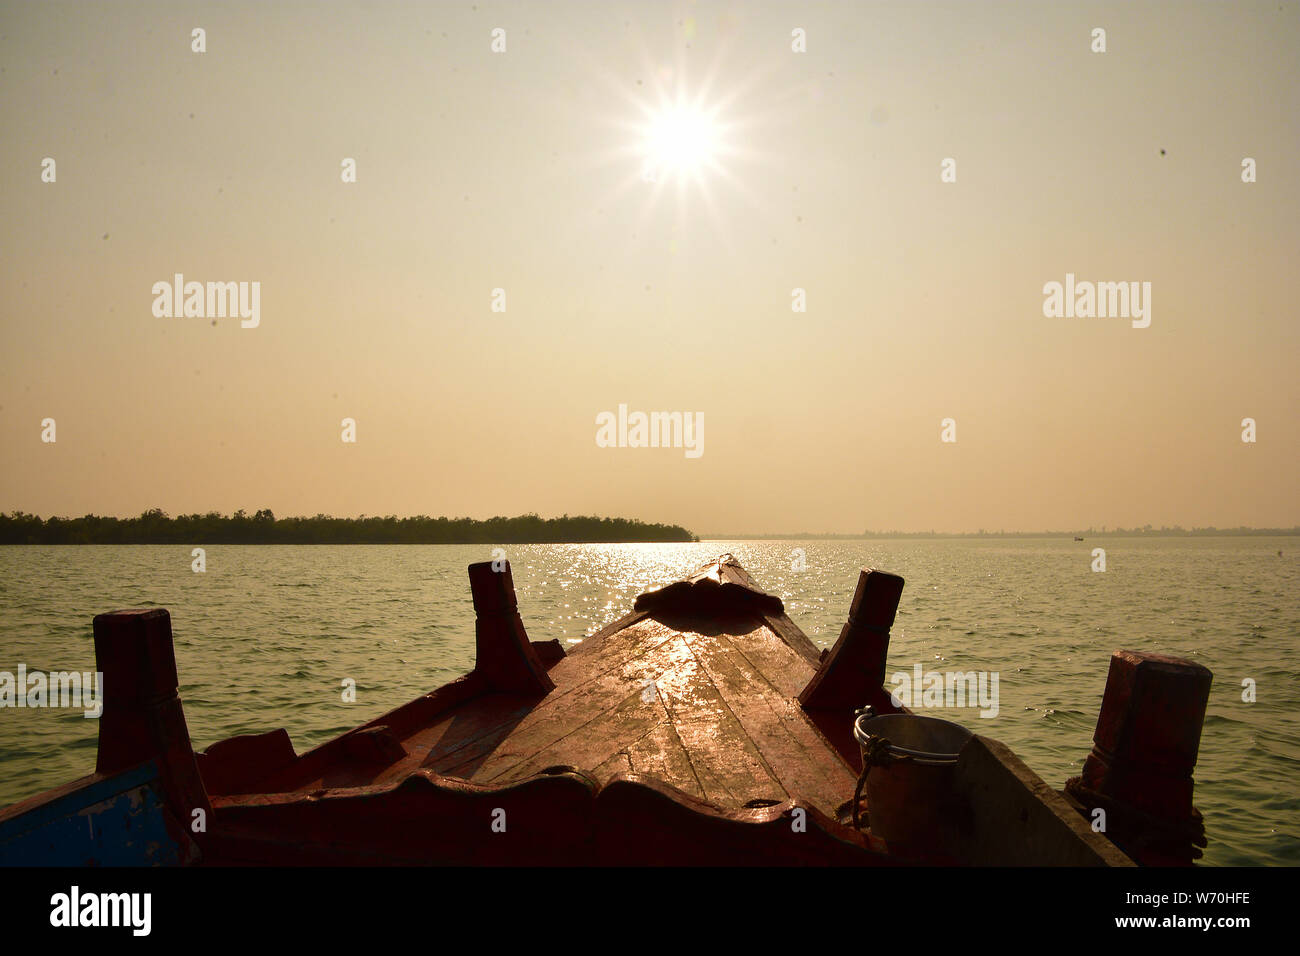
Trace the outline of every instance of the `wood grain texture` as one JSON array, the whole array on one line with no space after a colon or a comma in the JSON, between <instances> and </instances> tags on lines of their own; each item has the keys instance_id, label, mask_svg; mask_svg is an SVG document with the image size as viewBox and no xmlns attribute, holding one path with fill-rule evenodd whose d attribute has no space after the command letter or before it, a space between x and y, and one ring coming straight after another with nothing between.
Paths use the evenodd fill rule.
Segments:
<instances>
[{"instance_id":1,"label":"wood grain texture","mask_svg":"<svg viewBox=\"0 0 1300 956\"><path fill-rule=\"evenodd\" d=\"M602 783L624 772L653 777L671 788L724 809L740 809L752 802L781 802L797 797L831 817L852 792L854 775L794 699L816 670L808 641L787 618L753 597L748 576L728 565L705 584L705 603L686 611L676 607L631 613L551 662L548 676L556 688L543 696L495 693L480 684L477 695L455 694L440 708L424 707L422 725L400 712L389 716L384 747L359 748L355 732L279 771L272 780L280 792L395 784L419 770L460 778L478 785L498 787L521 783L552 767L572 767ZM721 582L737 590L718 591Z\"/></svg>"}]
</instances>

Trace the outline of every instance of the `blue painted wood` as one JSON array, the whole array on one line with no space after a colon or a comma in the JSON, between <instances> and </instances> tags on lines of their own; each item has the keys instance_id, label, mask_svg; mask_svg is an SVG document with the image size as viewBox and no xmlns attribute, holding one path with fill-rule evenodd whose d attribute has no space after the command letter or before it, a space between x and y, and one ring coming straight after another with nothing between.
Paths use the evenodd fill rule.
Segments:
<instances>
[{"instance_id":1,"label":"blue painted wood","mask_svg":"<svg viewBox=\"0 0 1300 956\"><path fill-rule=\"evenodd\" d=\"M174 865L183 861L181 847L167 830L162 801L157 788L158 772L156 765L150 762L109 778L94 780L0 824L0 866L119 866Z\"/></svg>"}]
</instances>

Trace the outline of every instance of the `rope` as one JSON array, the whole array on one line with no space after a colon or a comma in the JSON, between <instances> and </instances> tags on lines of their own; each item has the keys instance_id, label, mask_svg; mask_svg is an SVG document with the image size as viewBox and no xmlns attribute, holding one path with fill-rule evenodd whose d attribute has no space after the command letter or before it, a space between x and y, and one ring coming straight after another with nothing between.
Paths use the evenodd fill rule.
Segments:
<instances>
[{"instance_id":1,"label":"rope","mask_svg":"<svg viewBox=\"0 0 1300 956\"><path fill-rule=\"evenodd\" d=\"M874 735L866 746L862 748L862 770L858 778L854 793L852 805L852 817L854 828L859 831L863 829L860 817L860 807L863 790L869 773L873 766L888 767L894 763L907 761L912 758L907 755L896 755L891 752L891 743L888 738Z\"/></svg>"}]
</instances>

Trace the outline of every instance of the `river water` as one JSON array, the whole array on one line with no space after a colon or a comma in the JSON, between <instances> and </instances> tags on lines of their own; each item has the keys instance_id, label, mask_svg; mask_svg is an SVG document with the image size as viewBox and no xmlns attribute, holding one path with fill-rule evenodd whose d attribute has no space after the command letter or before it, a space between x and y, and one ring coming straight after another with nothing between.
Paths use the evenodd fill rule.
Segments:
<instances>
[{"instance_id":1,"label":"river water","mask_svg":"<svg viewBox=\"0 0 1300 956\"><path fill-rule=\"evenodd\" d=\"M1087 541L1027 537L998 539L712 541L687 544L510 546L507 551L529 637L575 642L624 613L639 592L673 582L724 551L734 553L761 587L784 598L788 614L821 647L833 645L846 614L860 566L875 566L906 577L892 640L888 671L985 671L998 673L998 715L982 719L973 707L930 711L1005 742L1054 788L1078 772L1090 746L1111 651L1120 647L1187 656L1215 673L1196 774L1196 798L1210 838L1206 864L1300 864L1300 538L1099 538ZM473 666L473 617L465 566L494 557L482 546L214 546L206 549L206 572L194 573L190 549L161 546L0 546L0 672L94 670L91 617L117 608L163 606L171 611L184 707L196 750L233 735L285 727L300 752L464 673ZM0 806L92 771L98 724L76 710L0 708ZM1092 571L1094 546L1106 550L1106 572ZM344 705L341 684L356 681L357 702ZM1254 681L1256 700L1243 701L1244 681Z\"/></svg>"}]
</instances>

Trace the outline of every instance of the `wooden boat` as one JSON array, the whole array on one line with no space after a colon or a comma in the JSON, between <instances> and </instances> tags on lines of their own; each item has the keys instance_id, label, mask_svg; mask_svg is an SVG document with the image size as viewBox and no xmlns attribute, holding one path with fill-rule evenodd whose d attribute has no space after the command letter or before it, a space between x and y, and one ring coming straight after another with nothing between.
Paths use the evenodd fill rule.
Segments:
<instances>
[{"instance_id":1,"label":"wooden boat","mask_svg":"<svg viewBox=\"0 0 1300 956\"><path fill-rule=\"evenodd\" d=\"M558 641L530 642L520 617L508 562L469 566L476 621L476 665L470 673L299 756L284 729L232 738L193 752L179 695L169 616L164 609L119 611L94 618L95 650L105 689L96 773L0 811L0 863L11 865L693 864L886 865L899 863L1109 865L1190 862L1205 843L1191 799L1191 777L1209 685L1209 671L1187 661L1120 651L1113 658L1093 753L1064 793L1053 790L998 741L975 734L938 766L889 750L889 739L861 735L873 716L924 720L896 703L884 689L887 642L904 581L883 571L862 571L843 632L832 650L820 651L786 615L780 598L760 591L737 561L726 555L684 581L641 595L628 614L566 652ZM925 831L943 840L890 842L908 814L942 824ZM1105 835L1095 826L1099 808L1108 822Z\"/></svg>"}]
</instances>

